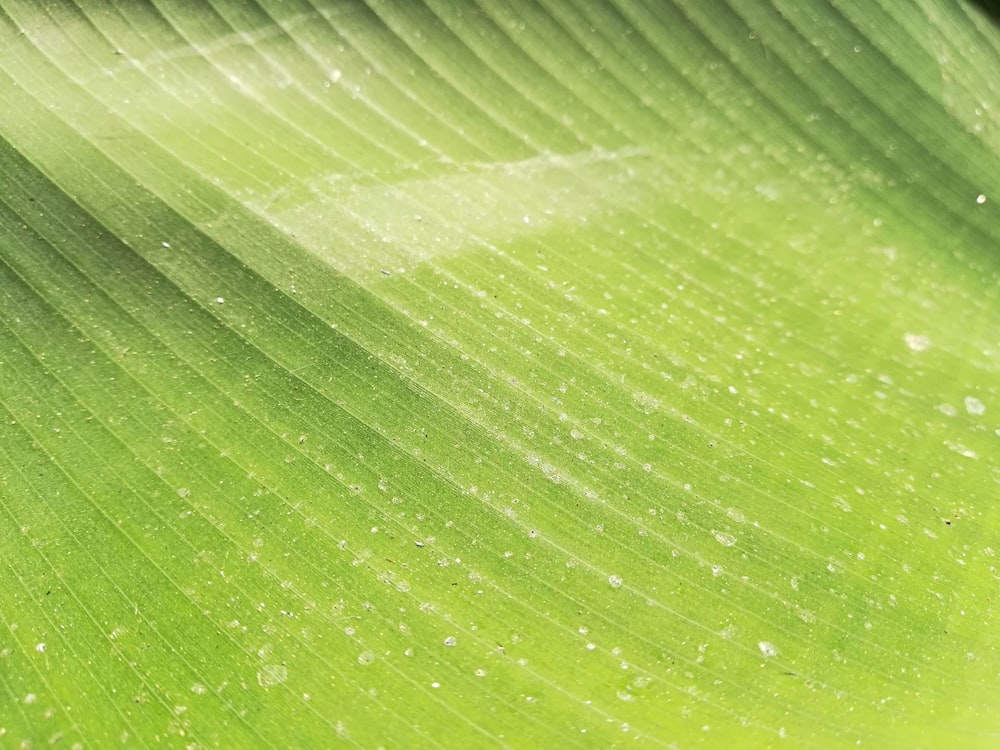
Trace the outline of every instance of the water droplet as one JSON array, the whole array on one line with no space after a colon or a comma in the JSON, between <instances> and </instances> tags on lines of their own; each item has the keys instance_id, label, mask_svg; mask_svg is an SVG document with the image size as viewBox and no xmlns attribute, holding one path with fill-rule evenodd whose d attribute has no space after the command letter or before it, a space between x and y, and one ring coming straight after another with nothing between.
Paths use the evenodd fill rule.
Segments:
<instances>
[{"instance_id":1,"label":"water droplet","mask_svg":"<svg viewBox=\"0 0 1000 750\"><path fill-rule=\"evenodd\" d=\"M646 414L652 414L660 408L660 401L654 396L648 393L642 392L635 392L632 397L632 402L634 407Z\"/></svg>"},{"instance_id":2,"label":"water droplet","mask_svg":"<svg viewBox=\"0 0 1000 750\"><path fill-rule=\"evenodd\" d=\"M904 336L904 341L910 350L916 352L922 352L927 350L931 345L930 339L926 336L920 334L906 333Z\"/></svg>"},{"instance_id":3,"label":"water droplet","mask_svg":"<svg viewBox=\"0 0 1000 750\"><path fill-rule=\"evenodd\" d=\"M733 535L725 532L713 531L713 534L717 541L724 546L729 547L735 545L737 540Z\"/></svg>"},{"instance_id":4,"label":"water droplet","mask_svg":"<svg viewBox=\"0 0 1000 750\"><path fill-rule=\"evenodd\" d=\"M377 659L373 651L367 650L359 654L357 658L358 663L364 666L371 665Z\"/></svg>"},{"instance_id":5,"label":"water droplet","mask_svg":"<svg viewBox=\"0 0 1000 750\"><path fill-rule=\"evenodd\" d=\"M967 458L975 460L979 458L978 453L962 444L952 441L945 441L945 445L952 451Z\"/></svg>"},{"instance_id":6,"label":"water droplet","mask_svg":"<svg viewBox=\"0 0 1000 750\"><path fill-rule=\"evenodd\" d=\"M608 582L611 587L616 589L622 587L623 580L620 576L612 574L608 578Z\"/></svg>"},{"instance_id":7,"label":"water droplet","mask_svg":"<svg viewBox=\"0 0 1000 750\"><path fill-rule=\"evenodd\" d=\"M968 413L974 415L981 415L985 413L986 407L979 399L972 396L967 396L964 400L965 407Z\"/></svg>"},{"instance_id":8,"label":"water droplet","mask_svg":"<svg viewBox=\"0 0 1000 750\"><path fill-rule=\"evenodd\" d=\"M770 642L766 641L762 641L757 644L763 656L767 658L775 657L778 652L776 647Z\"/></svg>"},{"instance_id":9,"label":"water droplet","mask_svg":"<svg viewBox=\"0 0 1000 750\"><path fill-rule=\"evenodd\" d=\"M278 664L265 664L257 674L258 683L262 687L268 688L285 682L287 678L287 669L284 665Z\"/></svg>"}]
</instances>

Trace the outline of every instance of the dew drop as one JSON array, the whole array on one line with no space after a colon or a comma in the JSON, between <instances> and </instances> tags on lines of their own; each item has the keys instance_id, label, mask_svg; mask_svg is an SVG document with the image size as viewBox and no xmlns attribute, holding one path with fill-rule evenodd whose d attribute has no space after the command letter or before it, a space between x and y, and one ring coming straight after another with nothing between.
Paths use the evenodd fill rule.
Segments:
<instances>
[{"instance_id":1,"label":"dew drop","mask_svg":"<svg viewBox=\"0 0 1000 750\"><path fill-rule=\"evenodd\" d=\"M278 664L265 664L257 674L258 683L262 687L268 688L285 682L287 678L287 669L284 665Z\"/></svg>"},{"instance_id":2,"label":"dew drop","mask_svg":"<svg viewBox=\"0 0 1000 750\"><path fill-rule=\"evenodd\" d=\"M735 545L737 540L733 535L725 532L713 531L712 533L717 541L722 545L728 547Z\"/></svg>"},{"instance_id":3,"label":"dew drop","mask_svg":"<svg viewBox=\"0 0 1000 750\"><path fill-rule=\"evenodd\" d=\"M981 415L985 413L986 408L982 401L972 396L967 396L964 400L965 407L968 413L974 415Z\"/></svg>"},{"instance_id":4,"label":"dew drop","mask_svg":"<svg viewBox=\"0 0 1000 750\"><path fill-rule=\"evenodd\" d=\"M926 336L920 334L906 333L904 336L904 341L910 350L916 352L922 352L927 350L931 345L930 339Z\"/></svg>"}]
</instances>

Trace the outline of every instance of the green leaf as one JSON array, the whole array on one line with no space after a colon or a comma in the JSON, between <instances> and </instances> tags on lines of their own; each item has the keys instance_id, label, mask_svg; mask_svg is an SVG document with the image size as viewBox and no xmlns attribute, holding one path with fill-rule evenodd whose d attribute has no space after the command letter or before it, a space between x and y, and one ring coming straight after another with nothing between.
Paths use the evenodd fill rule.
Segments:
<instances>
[{"instance_id":1,"label":"green leaf","mask_svg":"<svg viewBox=\"0 0 1000 750\"><path fill-rule=\"evenodd\" d=\"M346 2L0 2L0 745L82 747L692 747L994 747L1000 741L996 499L1000 482L1000 214L1000 36L985 10L956 0L796 2Z\"/></svg>"}]
</instances>

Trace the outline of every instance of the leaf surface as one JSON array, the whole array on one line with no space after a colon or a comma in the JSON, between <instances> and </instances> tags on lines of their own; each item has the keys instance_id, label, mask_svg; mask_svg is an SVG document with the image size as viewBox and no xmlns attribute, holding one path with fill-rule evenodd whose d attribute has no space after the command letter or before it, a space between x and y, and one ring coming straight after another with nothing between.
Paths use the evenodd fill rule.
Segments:
<instances>
[{"instance_id":1,"label":"leaf surface","mask_svg":"<svg viewBox=\"0 0 1000 750\"><path fill-rule=\"evenodd\" d=\"M1000 734L996 594L1000 425L998 267L1000 36L984 10L961 2L479 2L34 3L3 0L0 4L0 589L0 735L4 742L187 747L614 747L619 746L994 747Z\"/></svg>"}]
</instances>

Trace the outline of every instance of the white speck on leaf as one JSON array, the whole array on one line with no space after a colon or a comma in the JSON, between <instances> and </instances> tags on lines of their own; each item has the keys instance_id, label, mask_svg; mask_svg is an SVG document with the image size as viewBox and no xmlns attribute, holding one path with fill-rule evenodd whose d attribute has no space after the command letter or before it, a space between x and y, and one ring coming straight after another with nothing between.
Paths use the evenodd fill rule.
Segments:
<instances>
[{"instance_id":1,"label":"white speck on leaf","mask_svg":"<svg viewBox=\"0 0 1000 750\"><path fill-rule=\"evenodd\" d=\"M966 458L976 460L979 458L978 453L962 444L952 441L945 441L945 445L952 451Z\"/></svg>"},{"instance_id":2,"label":"white speck on leaf","mask_svg":"<svg viewBox=\"0 0 1000 750\"><path fill-rule=\"evenodd\" d=\"M276 664L265 664L257 674L258 683L262 687L268 688L285 682L287 678L287 669L284 665Z\"/></svg>"},{"instance_id":3,"label":"white speck on leaf","mask_svg":"<svg viewBox=\"0 0 1000 750\"><path fill-rule=\"evenodd\" d=\"M733 535L725 532L717 531L712 532L717 541L724 546L729 547L735 545L737 540Z\"/></svg>"},{"instance_id":4,"label":"white speck on leaf","mask_svg":"<svg viewBox=\"0 0 1000 750\"><path fill-rule=\"evenodd\" d=\"M924 335L911 333L905 333L904 338L905 342L911 351L918 352L926 351L931 345L930 339Z\"/></svg>"},{"instance_id":5,"label":"white speck on leaf","mask_svg":"<svg viewBox=\"0 0 1000 750\"><path fill-rule=\"evenodd\" d=\"M632 402L634 407L646 414L651 414L657 411L660 407L660 401L654 396L645 392L635 392L632 397Z\"/></svg>"},{"instance_id":6,"label":"white speck on leaf","mask_svg":"<svg viewBox=\"0 0 1000 750\"><path fill-rule=\"evenodd\" d=\"M968 413L974 415L981 415L985 413L986 409L985 405L979 399L972 396L967 396L964 400L965 407Z\"/></svg>"}]
</instances>

